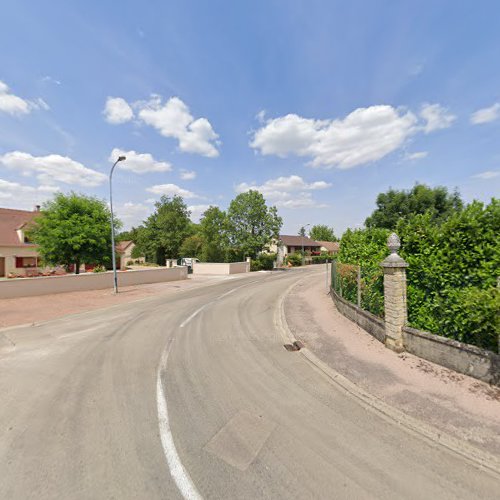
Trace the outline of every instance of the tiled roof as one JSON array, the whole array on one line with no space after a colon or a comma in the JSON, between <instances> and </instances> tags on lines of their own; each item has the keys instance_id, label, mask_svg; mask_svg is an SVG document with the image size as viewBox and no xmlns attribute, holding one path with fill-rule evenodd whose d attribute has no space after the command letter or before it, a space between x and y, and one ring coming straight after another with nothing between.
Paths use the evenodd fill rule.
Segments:
<instances>
[{"instance_id":1,"label":"tiled roof","mask_svg":"<svg viewBox=\"0 0 500 500\"><path fill-rule=\"evenodd\" d=\"M318 241L318 242L321 246L326 248L328 252L332 252L334 253L339 251L340 246L338 242L322 241Z\"/></svg>"},{"instance_id":2,"label":"tiled roof","mask_svg":"<svg viewBox=\"0 0 500 500\"><path fill-rule=\"evenodd\" d=\"M119 242L118 242L115 247L117 252L123 252L134 242L130 240L124 240Z\"/></svg>"},{"instance_id":3,"label":"tiled roof","mask_svg":"<svg viewBox=\"0 0 500 500\"><path fill-rule=\"evenodd\" d=\"M16 210L12 209L0 208L0 246L32 246L21 241L16 231L24 226L25 224L30 223L39 212L35 211Z\"/></svg>"},{"instance_id":4,"label":"tiled roof","mask_svg":"<svg viewBox=\"0 0 500 500\"><path fill-rule=\"evenodd\" d=\"M303 237L299 235L280 235L279 238L283 245L290 246L296 246L298 247L303 245L309 247L321 247L320 243L309 238L305 236Z\"/></svg>"}]
</instances>

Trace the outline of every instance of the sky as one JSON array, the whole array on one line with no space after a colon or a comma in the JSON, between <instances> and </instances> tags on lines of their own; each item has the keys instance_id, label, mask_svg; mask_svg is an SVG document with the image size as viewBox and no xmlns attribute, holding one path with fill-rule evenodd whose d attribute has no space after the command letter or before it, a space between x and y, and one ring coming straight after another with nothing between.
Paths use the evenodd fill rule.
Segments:
<instances>
[{"instance_id":1,"label":"sky","mask_svg":"<svg viewBox=\"0 0 500 500\"><path fill-rule=\"evenodd\" d=\"M283 0L139 1L5 0L1 1L0 60L0 207L29 209L51 198L55 192L78 192L109 200L109 168L120 154L128 158L119 164L112 179L115 211L126 229L146 219L161 196L182 195L196 221L210 204L226 209L236 195L249 189L260 189L269 204L276 205L284 221L283 233L295 235L303 224L328 224L340 235L347 227L361 227L374 208L377 194L388 189L409 189L417 182L458 190L467 202L477 199L487 202L500 194L500 9L499 1L389 0L385 1Z\"/></svg>"}]
</instances>

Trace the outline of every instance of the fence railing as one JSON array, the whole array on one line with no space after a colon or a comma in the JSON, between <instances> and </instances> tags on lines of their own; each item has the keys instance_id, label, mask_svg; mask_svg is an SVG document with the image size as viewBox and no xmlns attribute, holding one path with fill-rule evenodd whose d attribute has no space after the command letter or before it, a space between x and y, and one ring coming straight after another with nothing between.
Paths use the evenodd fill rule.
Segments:
<instances>
[{"instance_id":1,"label":"fence railing","mask_svg":"<svg viewBox=\"0 0 500 500\"><path fill-rule=\"evenodd\" d=\"M350 264L346 264L333 260L331 268L331 286L342 298L366 310L379 317L384 318L384 313L383 273L382 268L366 267Z\"/></svg>"}]
</instances>

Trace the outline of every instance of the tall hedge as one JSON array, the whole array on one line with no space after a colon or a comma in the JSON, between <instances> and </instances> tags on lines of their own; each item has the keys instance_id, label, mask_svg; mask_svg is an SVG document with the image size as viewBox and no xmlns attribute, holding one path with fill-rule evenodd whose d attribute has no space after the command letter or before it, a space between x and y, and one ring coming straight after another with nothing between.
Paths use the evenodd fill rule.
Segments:
<instances>
[{"instance_id":1,"label":"tall hedge","mask_svg":"<svg viewBox=\"0 0 500 500\"><path fill-rule=\"evenodd\" d=\"M500 291L498 284L500 273L500 200L494 199L487 205L476 201L438 223L432 213L414 215L399 220L396 231L402 241L401 256L410 264L407 272L408 292L408 308L409 324L414 327L498 352L500 331ZM387 253L386 240L388 231L380 228L372 228L353 231L349 230L343 236L340 245L339 261L350 264L357 264L374 272ZM366 284L365 293L381 297L383 290L376 280L372 285Z\"/></svg>"}]
</instances>

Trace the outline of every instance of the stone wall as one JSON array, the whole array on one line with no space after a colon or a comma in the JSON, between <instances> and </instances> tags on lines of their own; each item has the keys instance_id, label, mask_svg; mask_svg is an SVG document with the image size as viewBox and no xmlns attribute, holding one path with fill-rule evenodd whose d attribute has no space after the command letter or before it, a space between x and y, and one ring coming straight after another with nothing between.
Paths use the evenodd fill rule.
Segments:
<instances>
[{"instance_id":1,"label":"stone wall","mask_svg":"<svg viewBox=\"0 0 500 500\"><path fill-rule=\"evenodd\" d=\"M332 299L340 313L349 319L354 322L381 342L384 343L385 339L385 325L384 320L362 309L339 296L332 287L331 294Z\"/></svg>"},{"instance_id":2,"label":"stone wall","mask_svg":"<svg viewBox=\"0 0 500 500\"><path fill-rule=\"evenodd\" d=\"M492 352L464 343L451 339L425 332L407 326L403 329L404 345L406 351L419 357L456 371L484 381L493 384L500 385L500 356Z\"/></svg>"}]
</instances>

